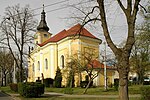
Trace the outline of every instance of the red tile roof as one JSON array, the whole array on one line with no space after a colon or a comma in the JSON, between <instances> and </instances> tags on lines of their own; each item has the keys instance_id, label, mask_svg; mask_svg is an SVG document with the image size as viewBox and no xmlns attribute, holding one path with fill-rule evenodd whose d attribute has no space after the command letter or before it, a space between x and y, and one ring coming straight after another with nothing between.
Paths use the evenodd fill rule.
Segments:
<instances>
[{"instance_id":1,"label":"red tile roof","mask_svg":"<svg viewBox=\"0 0 150 100\"><path fill-rule=\"evenodd\" d=\"M43 46L48 43L53 42L57 42L69 36L72 36L75 35L73 36L77 35L84 36L96 39L99 39L93 35L87 30L83 27L81 26L83 25L78 24L74 26L67 30L64 30L60 32L54 36L44 42L40 44L37 45L42 46Z\"/></svg>"},{"instance_id":2,"label":"red tile roof","mask_svg":"<svg viewBox=\"0 0 150 100\"><path fill-rule=\"evenodd\" d=\"M93 60L91 63L91 65L90 63L88 67L90 68L91 67L96 68L100 68L104 69L104 64L101 63L97 60ZM112 66L107 66L106 64L106 68L109 69L116 69Z\"/></svg>"}]
</instances>

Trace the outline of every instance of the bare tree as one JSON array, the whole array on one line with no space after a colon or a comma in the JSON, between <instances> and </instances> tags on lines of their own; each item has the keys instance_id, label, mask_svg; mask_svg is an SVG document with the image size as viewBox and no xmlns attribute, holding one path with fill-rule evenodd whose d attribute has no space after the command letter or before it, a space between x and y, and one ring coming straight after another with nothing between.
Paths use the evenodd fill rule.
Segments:
<instances>
[{"instance_id":1,"label":"bare tree","mask_svg":"<svg viewBox=\"0 0 150 100\"><path fill-rule=\"evenodd\" d=\"M99 74L101 70L102 66L95 63L98 63L96 62L101 63L98 61L99 57L100 56L96 55L98 53L92 52L86 52L80 56L84 57L81 59L84 59L84 63L80 66L83 66L81 67L81 71L85 71L87 74L89 78L89 81L86 87L84 93L83 91L84 95L87 91L87 90L92 82Z\"/></svg>"},{"instance_id":2,"label":"bare tree","mask_svg":"<svg viewBox=\"0 0 150 100\"><path fill-rule=\"evenodd\" d=\"M82 74L80 73L85 72L87 75L89 79L88 84L87 84L84 92L83 93L83 94L87 94L86 93L89 87L92 82L99 74L101 70L101 65L96 66L98 65L96 63L98 62L99 64L99 57L98 53L93 50L89 48L88 51L83 52L85 53L74 54L72 58L71 56L69 63L68 62L68 66L73 74L74 75L77 73L78 74ZM81 76L79 75L79 79Z\"/></svg>"},{"instance_id":3,"label":"bare tree","mask_svg":"<svg viewBox=\"0 0 150 100\"><path fill-rule=\"evenodd\" d=\"M36 26L36 22L33 16L33 12L30 10L29 6L25 6L24 8L20 8L20 6L18 5L14 5L16 6L8 7L6 9L4 20L1 24L1 28L3 37L4 37L2 42L1 43L7 47L8 47L13 56L17 66L19 70L19 81L22 82L23 80L23 68L24 58L27 53L28 43L32 43L31 42L33 39L33 32L35 32ZM20 58L16 58L15 56L16 52L19 57ZM19 62L18 60L19 59Z\"/></svg>"},{"instance_id":4,"label":"bare tree","mask_svg":"<svg viewBox=\"0 0 150 100\"><path fill-rule=\"evenodd\" d=\"M0 54L0 62L1 76L2 76L1 79L1 86L4 86L2 85L6 86L7 84L7 78L8 74L11 74L13 70L13 65L14 61L12 56L11 53L7 52L9 51L4 50L2 51L1 49Z\"/></svg>"},{"instance_id":5,"label":"bare tree","mask_svg":"<svg viewBox=\"0 0 150 100\"><path fill-rule=\"evenodd\" d=\"M122 100L129 100L128 91L128 74L130 69L129 64L129 59L132 47L135 41L134 33L135 31L135 25L137 13L139 9L139 7L142 7L142 5L140 5L140 1L142 0L117 0L117 2L125 17L125 18L127 25L127 38L124 46L122 47L117 47L117 46L113 41L110 35L110 28L108 24L108 19L107 21L106 14L109 12L106 12L106 0L97 0L97 5L93 7L91 11L86 14L84 19L83 20L83 26L90 22L100 22L102 27L104 36L106 41L108 45L111 49L115 55L117 60L117 62L116 66L119 73L119 99ZM95 11L97 12L97 16L91 17L91 16ZM99 10L99 12L96 11ZM112 1L113 3L113 0Z\"/></svg>"},{"instance_id":6,"label":"bare tree","mask_svg":"<svg viewBox=\"0 0 150 100\"><path fill-rule=\"evenodd\" d=\"M147 73L150 69L149 67L150 65L150 59L149 61L150 55L150 27L149 29L150 25L150 6L148 5L147 7L146 5L144 10L148 13L146 13L141 9L142 18L145 20L141 23L142 24L137 26L137 35L135 37L135 43L132 49L130 61L131 69L138 74L138 79L139 83L143 83L144 79L145 75L146 77L146 71ZM149 5L150 3L150 2L148 3Z\"/></svg>"}]
</instances>

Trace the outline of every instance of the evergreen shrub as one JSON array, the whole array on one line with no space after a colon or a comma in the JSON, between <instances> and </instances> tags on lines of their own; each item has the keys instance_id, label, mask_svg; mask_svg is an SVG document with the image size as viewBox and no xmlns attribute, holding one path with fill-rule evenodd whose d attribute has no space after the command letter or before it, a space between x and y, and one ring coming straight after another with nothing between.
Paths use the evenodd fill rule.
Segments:
<instances>
[{"instance_id":1,"label":"evergreen shrub","mask_svg":"<svg viewBox=\"0 0 150 100\"><path fill-rule=\"evenodd\" d=\"M18 83L18 91L21 96L26 97L37 97L42 95L43 93L44 95L44 84L39 83L35 82L28 82L24 83Z\"/></svg>"},{"instance_id":2,"label":"evergreen shrub","mask_svg":"<svg viewBox=\"0 0 150 100\"><path fill-rule=\"evenodd\" d=\"M74 87L75 87L75 83L74 74L72 74L70 73L68 78L67 79L67 86L65 87L71 87L69 88Z\"/></svg>"},{"instance_id":3,"label":"evergreen shrub","mask_svg":"<svg viewBox=\"0 0 150 100\"><path fill-rule=\"evenodd\" d=\"M117 92L118 91L119 83L119 79L114 79L114 88Z\"/></svg>"},{"instance_id":4,"label":"evergreen shrub","mask_svg":"<svg viewBox=\"0 0 150 100\"><path fill-rule=\"evenodd\" d=\"M62 74L60 69L59 68L58 66L56 73L56 75L54 81L54 85L56 88L60 88L61 86L62 78Z\"/></svg>"}]
</instances>

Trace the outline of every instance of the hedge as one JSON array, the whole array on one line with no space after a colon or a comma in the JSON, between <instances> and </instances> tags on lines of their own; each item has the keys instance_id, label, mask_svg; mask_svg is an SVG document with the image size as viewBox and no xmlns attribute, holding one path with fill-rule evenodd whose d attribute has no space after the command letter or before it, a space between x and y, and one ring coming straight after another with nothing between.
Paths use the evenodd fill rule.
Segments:
<instances>
[{"instance_id":1,"label":"hedge","mask_svg":"<svg viewBox=\"0 0 150 100\"><path fill-rule=\"evenodd\" d=\"M43 94L44 94L44 84L39 83L35 82L27 82L25 83L18 83L18 91L21 96L26 97L37 97Z\"/></svg>"}]
</instances>

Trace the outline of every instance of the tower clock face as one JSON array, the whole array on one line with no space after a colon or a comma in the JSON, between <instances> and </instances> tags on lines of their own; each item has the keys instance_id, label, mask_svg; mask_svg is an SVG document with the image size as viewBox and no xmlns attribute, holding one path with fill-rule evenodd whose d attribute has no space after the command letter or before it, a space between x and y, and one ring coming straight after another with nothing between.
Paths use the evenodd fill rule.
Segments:
<instances>
[{"instance_id":1,"label":"tower clock face","mask_svg":"<svg viewBox=\"0 0 150 100\"><path fill-rule=\"evenodd\" d=\"M38 38L38 34L35 34L34 37L34 39L37 39Z\"/></svg>"}]
</instances>

